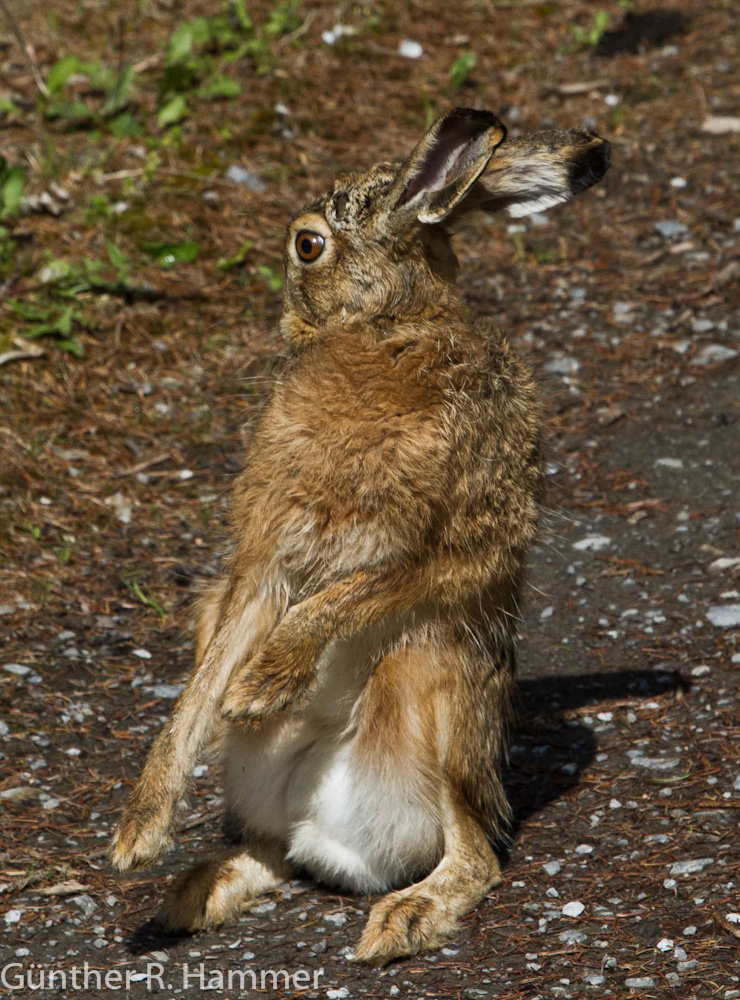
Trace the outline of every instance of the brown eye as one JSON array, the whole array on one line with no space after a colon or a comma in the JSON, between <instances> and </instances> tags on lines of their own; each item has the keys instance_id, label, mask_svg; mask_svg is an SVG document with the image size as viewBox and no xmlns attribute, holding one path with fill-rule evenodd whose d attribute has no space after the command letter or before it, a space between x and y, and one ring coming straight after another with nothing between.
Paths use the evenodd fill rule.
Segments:
<instances>
[{"instance_id":1,"label":"brown eye","mask_svg":"<svg viewBox=\"0 0 740 1000\"><path fill-rule=\"evenodd\" d=\"M323 251L325 243L324 237L313 231L304 230L297 233L295 245L297 252L300 258L306 261L313 261L317 259Z\"/></svg>"}]
</instances>

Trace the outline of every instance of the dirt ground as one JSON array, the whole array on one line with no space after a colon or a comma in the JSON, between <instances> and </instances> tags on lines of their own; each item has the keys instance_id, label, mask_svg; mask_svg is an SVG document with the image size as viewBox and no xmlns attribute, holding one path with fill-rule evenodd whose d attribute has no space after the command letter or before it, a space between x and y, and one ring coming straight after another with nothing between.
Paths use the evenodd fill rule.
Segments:
<instances>
[{"instance_id":1,"label":"dirt ground","mask_svg":"<svg viewBox=\"0 0 740 1000\"><path fill-rule=\"evenodd\" d=\"M730 0L691 0L658 10L646 3L521 2L235 4L222 16L218 2L8 2L33 58L30 63L0 11L0 508L0 699L0 967L9 964L8 995L30 996L42 970L134 971L125 996L293 996L280 979L244 988L219 983L217 970L323 970L309 997L537 998L740 998L740 722L739 418L740 252L738 7ZM549 495L532 561L521 648L518 721L507 782L516 817L504 857L504 885L466 918L457 937L440 952L371 972L348 961L372 902L294 881L221 931L178 940L159 938L146 925L172 873L222 842L217 769L200 767L178 848L151 872L118 877L107 868L104 851L124 799L192 661L189 609L195 584L216 574L224 550L223 517L255 418L280 365L281 238L286 219L339 171L404 154L436 112L457 104L492 108L514 130L588 124L613 141L613 166L604 183L570 205L521 224L474 222L457 239L470 312L491 315L534 366L548 404ZM100 997L108 993L90 977L80 988L53 986L57 996ZM398 54L403 39L422 45L419 59ZM162 965L162 980L145 980L147 963Z\"/></svg>"}]
</instances>

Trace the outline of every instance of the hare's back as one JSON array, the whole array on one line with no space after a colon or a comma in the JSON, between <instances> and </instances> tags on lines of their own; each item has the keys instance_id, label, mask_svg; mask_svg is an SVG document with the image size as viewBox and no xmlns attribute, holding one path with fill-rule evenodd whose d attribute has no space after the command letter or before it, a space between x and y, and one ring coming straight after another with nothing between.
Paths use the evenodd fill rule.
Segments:
<instances>
[{"instance_id":1,"label":"hare's back","mask_svg":"<svg viewBox=\"0 0 740 1000\"><path fill-rule=\"evenodd\" d=\"M448 536L451 544L472 551L505 553L519 564L535 532L539 504L543 491L541 406L530 369L491 325L482 322L470 333L465 358L457 377L457 389L452 398L453 411L452 424L454 437L450 453L455 472L449 478L448 514Z\"/></svg>"}]
</instances>

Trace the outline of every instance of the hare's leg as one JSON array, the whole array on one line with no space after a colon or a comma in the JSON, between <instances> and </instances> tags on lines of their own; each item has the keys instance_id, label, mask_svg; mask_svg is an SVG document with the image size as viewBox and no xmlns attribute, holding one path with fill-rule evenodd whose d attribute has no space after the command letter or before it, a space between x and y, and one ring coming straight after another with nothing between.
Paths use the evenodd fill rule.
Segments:
<instances>
[{"instance_id":1,"label":"hare's leg","mask_svg":"<svg viewBox=\"0 0 740 1000\"><path fill-rule=\"evenodd\" d=\"M224 577L207 588L200 597L196 606L195 621L195 662L196 668L202 661L208 647L216 631L228 595L229 577Z\"/></svg>"},{"instance_id":2,"label":"hare's leg","mask_svg":"<svg viewBox=\"0 0 740 1000\"><path fill-rule=\"evenodd\" d=\"M330 639L338 636L338 622L350 616L354 627L347 630L348 634L359 631L364 625L387 615L385 609L389 593L394 595L404 583L404 577L397 573L390 578L373 571L357 571L345 579L333 584L289 609L256 655L236 668L228 683L222 706L223 717L232 721L266 718L307 695L317 678L317 658ZM404 594L400 603L406 607L410 599Z\"/></svg>"},{"instance_id":3,"label":"hare's leg","mask_svg":"<svg viewBox=\"0 0 740 1000\"><path fill-rule=\"evenodd\" d=\"M290 877L291 871L282 846L275 841L261 841L199 863L179 875L169 888L155 922L163 929L170 932L189 932L215 927L227 922L237 914L245 902L275 888Z\"/></svg>"},{"instance_id":4,"label":"hare's leg","mask_svg":"<svg viewBox=\"0 0 740 1000\"><path fill-rule=\"evenodd\" d=\"M483 555L477 560L472 553L452 553L448 551L418 566L384 572L380 570L359 570L294 606L286 613L255 657L237 667L229 681L222 707L223 717L233 720L262 718L276 713L309 693L317 678L316 665L321 652L332 639L351 637L376 622L429 601L452 605L482 591L496 575L497 566L487 564Z\"/></svg>"},{"instance_id":5,"label":"hare's leg","mask_svg":"<svg viewBox=\"0 0 740 1000\"><path fill-rule=\"evenodd\" d=\"M491 889L501 883L500 866L484 832L465 805L463 797L448 785L444 793L444 854L438 866L423 880L402 890L390 893L374 905L356 951L356 960L382 966L396 958L437 947L456 933L458 919L475 906Z\"/></svg>"},{"instance_id":6,"label":"hare's leg","mask_svg":"<svg viewBox=\"0 0 740 1000\"><path fill-rule=\"evenodd\" d=\"M277 595L264 588L259 589L246 581L231 581L221 589L213 592L213 604L207 601L203 609L198 644L201 649L210 631L212 636L169 720L153 745L143 771L134 788L115 835L110 856L112 865L119 870L127 870L152 864L169 844L175 808L184 795L186 782L200 751L218 718L222 696L232 670L271 631L278 613Z\"/></svg>"}]
</instances>

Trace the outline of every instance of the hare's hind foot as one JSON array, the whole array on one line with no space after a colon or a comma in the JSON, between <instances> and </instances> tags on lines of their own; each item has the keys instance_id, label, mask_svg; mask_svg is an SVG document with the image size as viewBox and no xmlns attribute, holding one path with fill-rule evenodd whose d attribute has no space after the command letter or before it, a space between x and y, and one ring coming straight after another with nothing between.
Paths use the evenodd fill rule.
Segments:
<instances>
[{"instance_id":1,"label":"hare's hind foot","mask_svg":"<svg viewBox=\"0 0 740 1000\"><path fill-rule=\"evenodd\" d=\"M355 960L381 966L395 959L438 947L454 936L457 926L456 919L449 914L445 905L437 896L414 887L401 891L390 893L374 906L355 953Z\"/></svg>"},{"instance_id":2,"label":"hare's hind foot","mask_svg":"<svg viewBox=\"0 0 740 1000\"><path fill-rule=\"evenodd\" d=\"M462 807L450 811L445 831L445 853L440 863L427 878L403 890L390 893L374 905L355 954L355 960L381 966L395 959L439 947L456 934L459 919L483 899L490 889L500 885L502 880L498 861L481 827Z\"/></svg>"},{"instance_id":3,"label":"hare's hind foot","mask_svg":"<svg viewBox=\"0 0 740 1000\"><path fill-rule=\"evenodd\" d=\"M281 846L273 842L261 842L199 863L179 875L169 888L155 922L166 932L191 932L220 926L235 917L246 902L276 887L289 878L291 871Z\"/></svg>"}]
</instances>

